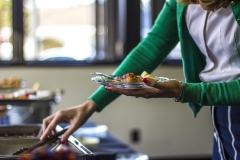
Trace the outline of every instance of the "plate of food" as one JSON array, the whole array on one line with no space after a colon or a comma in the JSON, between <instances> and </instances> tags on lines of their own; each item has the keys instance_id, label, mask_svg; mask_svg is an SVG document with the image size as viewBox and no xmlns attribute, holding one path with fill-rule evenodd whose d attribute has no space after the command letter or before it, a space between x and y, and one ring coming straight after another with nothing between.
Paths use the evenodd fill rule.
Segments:
<instances>
[{"instance_id":1,"label":"plate of food","mask_svg":"<svg viewBox=\"0 0 240 160\"><path fill-rule=\"evenodd\" d=\"M0 81L0 89L1 91L8 90L14 90L25 87L26 85L26 81L20 78L13 76L12 77L6 78L1 78Z\"/></svg>"},{"instance_id":2,"label":"plate of food","mask_svg":"<svg viewBox=\"0 0 240 160\"><path fill-rule=\"evenodd\" d=\"M143 78L150 78L155 80L159 82L161 82L169 80L168 78L164 77L154 77L149 74L145 71L140 75L136 75L133 73L132 72L124 74L125 75L119 76L109 75L97 72L93 73L90 74L94 76L90 79L93 81L99 84L106 86L113 86L118 88L131 89L138 89L150 87L143 82L142 81Z\"/></svg>"}]
</instances>

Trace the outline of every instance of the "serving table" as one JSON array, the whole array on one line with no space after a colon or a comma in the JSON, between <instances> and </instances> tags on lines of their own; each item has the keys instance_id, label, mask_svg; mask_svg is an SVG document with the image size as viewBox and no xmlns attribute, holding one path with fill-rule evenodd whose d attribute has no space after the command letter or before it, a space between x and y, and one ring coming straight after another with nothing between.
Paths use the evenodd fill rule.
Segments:
<instances>
[{"instance_id":1,"label":"serving table","mask_svg":"<svg viewBox=\"0 0 240 160\"><path fill-rule=\"evenodd\" d=\"M90 149L94 154L95 155L91 157L87 157L87 160L132 160L149 160L149 158L146 154L140 153L137 151L133 149L126 144L121 141L113 135L107 131L105 136L100 136L100 137L97 135L95 136L99 137L100 141L96 147ZM79 129L84 128L95 127L97 126L93 121L89 120ZM72 134L76 137L78 137L77 132L76 130L76 134ZM67 124L59 124L63 127Z\"/></svg>"},{"instance_id":2,"label":"serving table","mask_svg":"<svg viewBox=\"0 0 240 160\"><path fill-rule=\"evenodd\" d=\"M52 114L52 107L60 102L61 100L62 94L65 92L61 89L58 89L54 90L39 90L33 95L32 95L28 98L24 98L4 99L0 99L0 124L7 125L19 124L26 123L42 123L42 120L49 115Z\"/></svg>"},{"instance_id":3,"label":"serving table","mask_svg":"<svg viewBox=\"0 0 240 160\"><path fill-rule=\"evenodd\" d=\"M0 128L9 126L14 125L19 125L19 131L22 127L31 126L38 129L41 128L42 119L46 117L52 113L52 108L55 104L60 102L63 91L56 90L58 91L38 91L38 98L28 99L0 99ZM133 160L135 159L148 160L148 156L144 154L138 152L133 149L126 144L122 142L107 131L103 137L99 137L99 142L96 146L92 148L88 148L93 154L92 156L88 156L84 159L89 160ZM98 126L93 122L89 120L80 128L93 128ZM0 159L9 160L16 160L16 157L8 156L4 156L0 154ZM76 131L73 137L77 138L81 136ZM70 124L58 124L63 128Z\"/></svg>"}]
</instances>

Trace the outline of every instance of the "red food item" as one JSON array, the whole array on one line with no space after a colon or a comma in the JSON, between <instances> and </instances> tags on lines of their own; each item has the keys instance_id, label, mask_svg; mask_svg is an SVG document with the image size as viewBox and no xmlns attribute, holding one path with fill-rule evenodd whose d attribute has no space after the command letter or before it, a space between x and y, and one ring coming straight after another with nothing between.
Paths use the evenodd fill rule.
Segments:
<instances>
[{"instance_id":1,"label":"red food item","mask_svg":"<svg viewBox=\"0 0 240 160\"><path fill-rule=\"evenodd\" d=\"M18 159L19 160L78 160L82 157L80 155L69 148L67 149L55 151L53 151L46 147L40 147L29 153L25 153L21 155Z\"/></svg>"}]
</instances>

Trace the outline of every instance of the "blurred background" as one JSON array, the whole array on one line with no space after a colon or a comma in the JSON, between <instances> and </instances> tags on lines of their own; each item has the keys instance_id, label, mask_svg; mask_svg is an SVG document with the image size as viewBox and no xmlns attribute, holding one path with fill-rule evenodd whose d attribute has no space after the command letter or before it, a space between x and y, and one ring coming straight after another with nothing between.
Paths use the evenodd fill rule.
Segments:
<instances>
[{"instance_id":1,"label":"blurred background","mask_svg":"<svg viewBox=\"0 0 240 160\"><path fill-rule=\"evenodd\" d=\"M77 105L85 101L91 93L92 93L100 86L91 81L91 72L102 72L107 74L111 74L117 66L124 58L139 42L145 38L158 14L161 10L165 2L164 0L70 0L0 0L0 78L15 76L25 79L27 83L27 87L31 87L36 81L40 83L40 89L47 90L53 90L57 88L63 88L65 92L60 103L52 108L52 113L61 109ZM103 124L107 126L110 133L139 152L147 154L150 158L167 157L202 157L211 155L212 143L212 125L210 114L209 107L204 107L195 119L193 115L186 104L177 103L170 99L137 99L125 96L121 96L101 112L94 114L91 118L92 121L99 125ZM184 81L182 70L180 47L179 43L166 59L164 63L152 73L152 75L172 78ZM138 137L136 140L134 137L134 133Z\"/></svg>"}]
</instances>

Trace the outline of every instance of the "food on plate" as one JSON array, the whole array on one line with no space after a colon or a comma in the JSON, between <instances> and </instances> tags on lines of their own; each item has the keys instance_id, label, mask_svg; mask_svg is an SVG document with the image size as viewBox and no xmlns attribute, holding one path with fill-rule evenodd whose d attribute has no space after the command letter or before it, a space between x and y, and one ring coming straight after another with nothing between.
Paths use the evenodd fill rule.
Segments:
<instances>
[{"instance_id":1,"label":"food on plate","mask_svg":"<svg viewBox=\"0 0 240 160\"><path fill-rule=\"evenodd\" d=\"M148 78L156 80L155 79L155 78L145 71L144 70L140 76L138 75L133 75L135 74L131 72L126 74L123 76L124 82L142 82L143 77L144 78Z\"/></svg>"},{"instance_id":2,"label":"food on plate","mask_svg":"<svg viewBox=\"0 0 240 160\"><path fill-rule=\"evenodd\" d=\"M122 76L118 77L120 76L113 78L115 79L109 81L113 82L130 82L128 83L135 82L142 82L142 79L145 78L155 79L154 80L156 79L145 71L143 71L141 75L134 75L134 73L132 72L127 73Z\"/></svg>"},{"instance_id":3,"label":"food on plate","mask_svg":"<svg viewBox=\"0 0 240 160\"><path fill-rule=\"evenodd\" d=\"M22 79L18 78L19 77L11 76L13 77L5 78L0 79L0 88L4 88L2 89L7 88L19 88L21 87Z\"/></svg>"},{"instance_id":4,"label":"food on plate","mask_svg":"<svg viewBox=\"0 0 240 160\"><path fill-rule=\"evenodd\" d=\"M142 82L143 78L150 78L155 80L158 81L158 78L154 79L156 78L152 76L145 71L143 71L141 75L136 75L132 72L129 72L123 75L119 76L115 76L111 75L112 76L104 75L92 77L92 81L96 82L97 83L101 84L105 86L113 86L118 88L131 89L136 89L149 87Z\"/></svg>"},{"instance_id":5,"label":"food on plate","mask_svg":"<svg viewBox=\"0 0 240 160\"><path fill-rule=\"evenodd\" d=\"M133 75L135 74L131 72L129 73L128 73L124 75L123 76L124 82L142 82L142 77L140 76Z\"/></svg>"},{"instance_id":6,"label":"food on plate","mask_svg":"<svg viewBox=\"0 0 240 160\"><path fill-rule=\"evenodd\" d=\"M4 93L0 93L0 100L11 100L16 99L20 100L31 99L36 99L37 97L36 93L37 94L34 90L30 89L18 89L17 91L5 93L3 92Z\"/></svg>"},{"instance_id":7,"label":"food on plate","mask_svg":"<svg viewBox=\"0 0 240 160\"><path fill-rule=\"evenodd\" d=\"M155 80L155 78L148 73L149 72L143 71L141 75L141 77L145 78L149 78Z\"/></svg>"}]
</instances>

